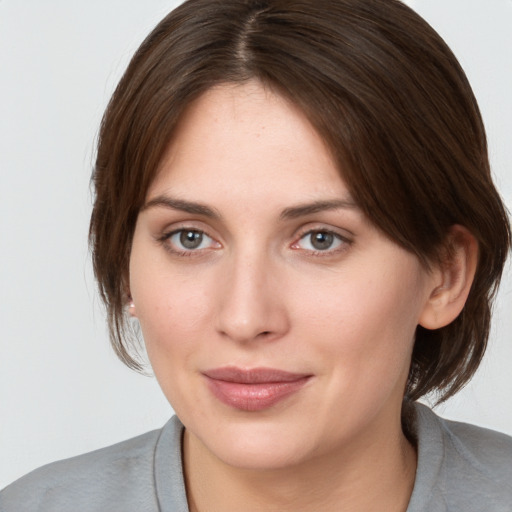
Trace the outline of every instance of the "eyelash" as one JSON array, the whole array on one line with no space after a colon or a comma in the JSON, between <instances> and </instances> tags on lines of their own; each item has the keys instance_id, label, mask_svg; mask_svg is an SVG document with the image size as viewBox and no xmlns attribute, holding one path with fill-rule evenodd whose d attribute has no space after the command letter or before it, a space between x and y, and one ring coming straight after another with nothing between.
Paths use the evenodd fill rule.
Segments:
<instances>
[{"instance_id":1,"label":"eyelash","mask_svg":"<svg viewBox=\"0 0 512 512\"><path fill-rule=\"evenodd\" d=\"M164 248L169 252L177 256L184 257L192 257L199 256L205 248L182 249L182 250L173 248L172 238L176 235L186 233L193 233L200 236L209 238L209 239L220 247L220 245L214 238L209 236L205 231L195 228L181 227L183 228L176 229L166 233L157 240L164 246Z\"/></svg>"},{"instance_id":2,"label":"eyelash","mask_svg":"<svg viewBox=\"0 0 512 512\"><path fill-rule=\"evenodd\" d=\"M338 246L332 249L330 247L324 250L318 249L304 249L309 255L317 257L328 257L343 251L353 243L349 239L332 230L328 229L316 228L318 229L311 229L301 234L299 238L290 247L295 250L301 250L299 243L307 237L316 234L326 235L332 237L334 242L338 242ZM185 233L193 233L200 236L208 238L217 245L216 249L221 247L221 244L201 229L183 227L171 231L158 238L158 242L162 244L166 250L174 255L181 257L196 257L201 255L206 248L192 248L180 250L173 247L174 244L171 241L174 236Z\"/></svg>"},{"instance_id":3,"label":"eyelash","mask_svg":"<svg viewBox=\"0 0 512 512\"><path fill-rule=\"evenodd\" d=\"M317 257L328 257L339 253L347 249L352 243L348 238L341 235L337 232L333 230L322 228L314 228L316 229L311 229L301 234L297 241L292 244L292 249L300 250L299 242L307 237L315 234L319 234L331 236L335 242L338 241L338 246L332 249L330 247L324 250L316 249L306 249L311 256Z\"/></svg>"}]
</instances>

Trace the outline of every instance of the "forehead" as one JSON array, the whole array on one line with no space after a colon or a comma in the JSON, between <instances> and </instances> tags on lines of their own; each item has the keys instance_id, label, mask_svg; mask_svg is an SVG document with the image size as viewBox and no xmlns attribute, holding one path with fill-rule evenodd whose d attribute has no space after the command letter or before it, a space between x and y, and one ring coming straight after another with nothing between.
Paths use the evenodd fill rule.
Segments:
<instances>
[{"instance_id":1,"label":"forehead","mask_svg":"<svg viewBox=\"0 0 512 512\"><path fill-rule=\"evenodd\" d=\"M347 197L348 192L328 147L301 110L284 97L263 86L259 82L253 81L241 85L225 84L214 87L201 96L189 106L180 120L159 167L156 177L148 191L148 199L158 194L171 191L173 195L201 194L206 199L216 194L222 196L236 194L239 198L248 197L266 200L277 193L283 198L297 194L306 200Z\"/></svg>"}]
</instances>

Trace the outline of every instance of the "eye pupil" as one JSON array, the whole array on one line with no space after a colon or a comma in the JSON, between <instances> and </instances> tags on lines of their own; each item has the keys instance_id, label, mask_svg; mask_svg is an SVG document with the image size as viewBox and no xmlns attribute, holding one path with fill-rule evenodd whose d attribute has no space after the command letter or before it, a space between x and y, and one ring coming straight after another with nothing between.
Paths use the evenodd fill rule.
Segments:
<instances>
[{"instance_id":1,"label":"eye pupil","mask_svg":"<svg viewBox=\"0 0 512 512\"><path fill-rule=\"evenodd\" d=\"M180 242L183 247L187 249L194 249L200 246L202 242L203 238L203 234L196 231L192 231L188 230L190 231L185 231L181 232L180 237Z\"/></svg>"},{"instance_id":2,"label":"eye pupil","mask_svg":"<svg viewBox=\"0 0 512 512\"><path fill-rule=\"evenodd\" d=\"M314 248L318 250L324 250L329 249L332 245L334 241L334 235L330 233L324 232L315 232L311 234L311 243Z\"/></svg>"}]
</instances>

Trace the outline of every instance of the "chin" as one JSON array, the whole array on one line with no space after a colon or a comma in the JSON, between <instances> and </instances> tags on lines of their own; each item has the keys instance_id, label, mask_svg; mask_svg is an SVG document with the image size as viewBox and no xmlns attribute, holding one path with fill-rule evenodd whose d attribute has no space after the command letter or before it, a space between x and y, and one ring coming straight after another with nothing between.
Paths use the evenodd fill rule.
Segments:
<instances>
[{"instance_id":1,"label":"chin","mask_svg":"<svg viewBox=\"0 0 512 512\"><path fill-rule=\"evenodd\" d=\"M281 422L259 417L257 421L237 421L232 419L226 422L217 422L214 430L194 429L192 425L189 430L213 456L229 466L247 470L279 470L294 466L314 455L315 447L312 437L305 434L304 429L297 429L298 425L287 426Z\"/></svg>"},{"instance_id":2,"label":"chin","mask_svg":"<svg viewBox=\"0 0 512 512\"><path fill-rule=\"evenodd\" d=\"M211 447L211 451L221 460L226 464L235 468L253 471L264 471L281 470L298 465L302 461L308 458L307 450L303 445L299 452L299 446L292 443L283 442L281 437L270 439L260 439L253 443L240 440L230 440L224 445L219 444Z\"/></svg>"}]
</instances>

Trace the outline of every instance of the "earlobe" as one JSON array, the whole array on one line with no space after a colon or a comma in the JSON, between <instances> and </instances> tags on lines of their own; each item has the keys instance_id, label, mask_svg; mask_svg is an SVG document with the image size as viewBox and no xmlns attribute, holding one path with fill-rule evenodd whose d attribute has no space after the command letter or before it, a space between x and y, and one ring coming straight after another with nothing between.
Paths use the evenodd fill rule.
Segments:
<instances>
[{"instance_id":1,"label":"earlobe","mask_svg":"<svg viewBox=\"0 0 512 512\"><path fill-rule=\"evenodd\" d=\"M127 295L128 299L128 312L132 317L136 317L136 310L134 302L130 294Z\"/></svg>"},{"instance_id":2,"label":"earlobe","mask_svg":"<svg viewBox=\"0 0 512 512\"><path fill-rule=\"evenodd\" d=\"M454 225L447 234L445 256L434 271L433 287L418 324L425 328L432 330L442 328L455 320L462 310L468 297L475 275L478 259L478 244L475 238L467 228L459 225Z\"/></svg>"}]
</instances>

